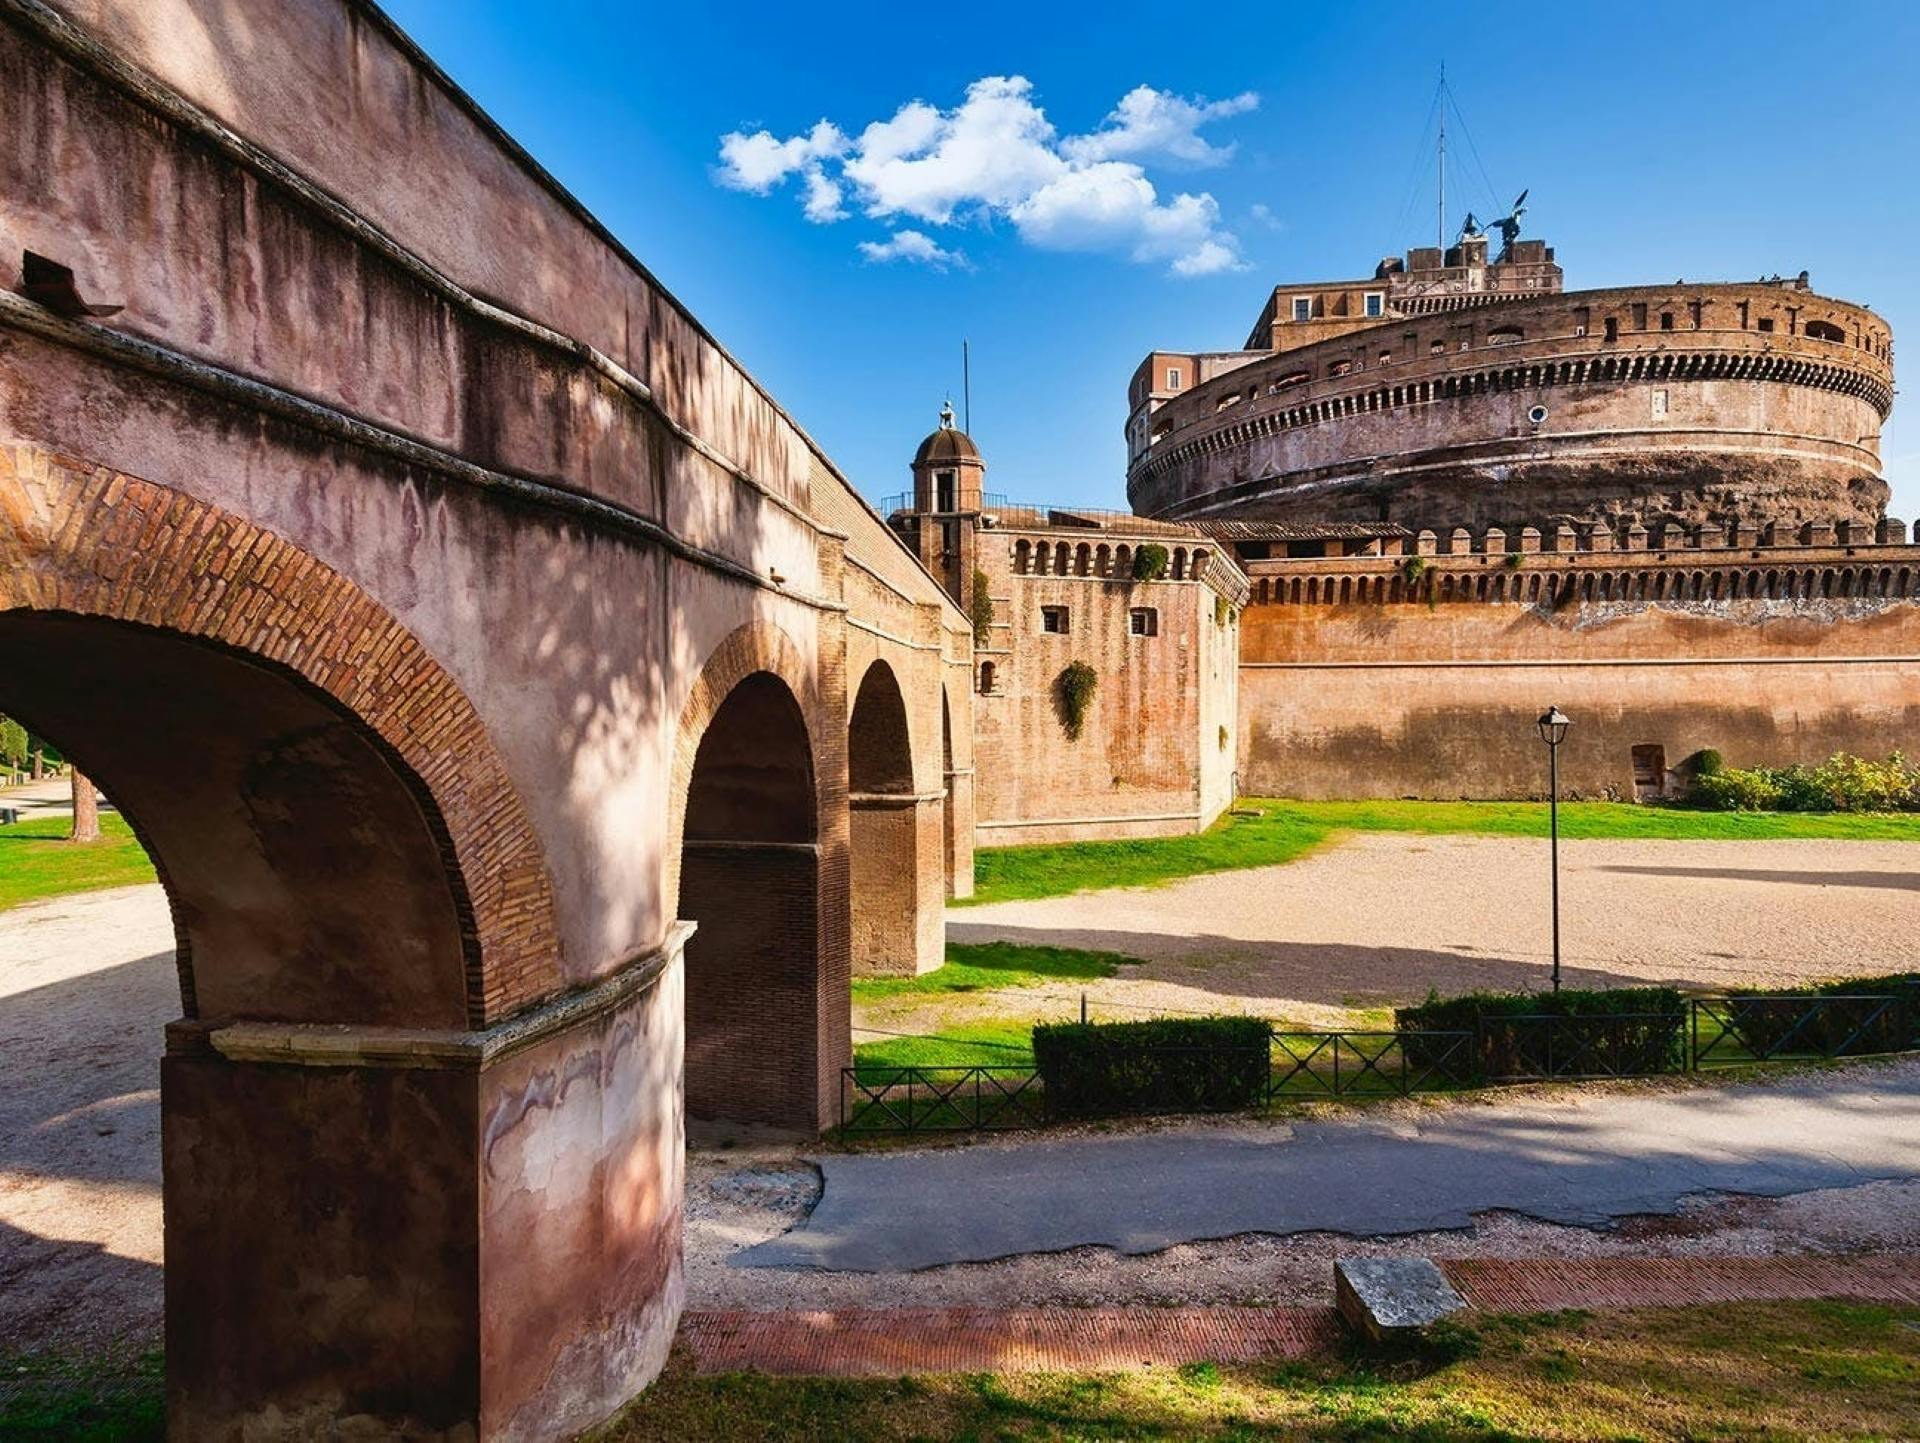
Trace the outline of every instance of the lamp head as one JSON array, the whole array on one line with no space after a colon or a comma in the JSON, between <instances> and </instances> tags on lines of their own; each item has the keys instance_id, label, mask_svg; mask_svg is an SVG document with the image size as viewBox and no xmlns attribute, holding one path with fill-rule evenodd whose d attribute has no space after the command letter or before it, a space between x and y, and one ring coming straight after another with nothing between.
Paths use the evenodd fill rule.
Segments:
<instances>
[{"instance_id":1,"label":"lamp head","mask_svg":"<svg viewBox=\"0 0 1920 1443\"><path fill-rule=\"evenodd\" d=\"M1570 719L1555 706L1551 707L1537 719L1537 726L1543 741L1551 748L1557 747L1562 742L1571 723Z\"/></svg>"}]
</instances>

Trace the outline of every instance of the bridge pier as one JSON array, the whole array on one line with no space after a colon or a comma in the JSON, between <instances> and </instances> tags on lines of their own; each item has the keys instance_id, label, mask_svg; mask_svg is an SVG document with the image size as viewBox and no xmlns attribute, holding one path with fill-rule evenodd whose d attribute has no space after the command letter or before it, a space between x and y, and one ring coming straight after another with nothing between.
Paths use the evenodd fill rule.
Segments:
<instances>
[{"instance_id":1,"label":"bridge pier","mask_svg":"<svg viewBox=\"0 0 1920 1443\"><path fill-rule=\"evenodd\" d=\"M174 1023L162 1072L168 1432L193 1439L330 1436L559 1439L598 1422L643 1387L663 1366L681 1308L682 1126L676 1087L681 1061L682 924L667 945L589 992L483 1032L246 1023Z\"/></svg>"}]
</instances>

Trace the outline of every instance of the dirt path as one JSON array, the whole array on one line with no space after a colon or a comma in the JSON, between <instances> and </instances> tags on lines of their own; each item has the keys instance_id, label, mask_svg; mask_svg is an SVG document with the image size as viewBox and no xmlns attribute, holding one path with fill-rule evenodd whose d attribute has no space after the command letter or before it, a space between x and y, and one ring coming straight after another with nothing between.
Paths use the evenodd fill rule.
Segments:
<instances>
[{"instance_id":1,"label":"dirt path","mask_svg":"<svg viewBox=\"0 0 1920 1443\"><path fill-rule=\"evenodd\" d=\"M0 1348L157 1344L161 1314L160 1150L158 1091L163 1026L181 1013L170 918L160 887L144 886L49 899L0 913L0 1298Z\"/></svg>"},{"instance_id":2,"label":"dirt path","mask_svg":"<svg viewBox=\"0 0 1920 1443\"><path fill-rule=\"evenodd\" d=\"M1157 1010L1253 1012L1322 1026L1348 1021L1350 1010L1418 1000L1427 993L1543 987L1549 960L1547 847L1535 839L1362 833L1288 865L1197 877L1158 887L988 905L949 913L949 938L958 942L1001 940L1113 951L1146 960L1123 978L1088 985L1089 1002L1112 1018ZM1583 841L1562 843L1563 948L1568 986L1619 986L1659 982L1709 988L1883 973L1913 967L1913 936L1920 923L1920 848L1903 842L1795 841ZM941 1002L938 1014L957 1022L990 1015L1063 1016L1078 1006L1078 983L1038 989L1031 996L964 997ZM868 1025L925 1030L936 1014L901 1003L875 1012Z\"/></svg>"}]
</instances>

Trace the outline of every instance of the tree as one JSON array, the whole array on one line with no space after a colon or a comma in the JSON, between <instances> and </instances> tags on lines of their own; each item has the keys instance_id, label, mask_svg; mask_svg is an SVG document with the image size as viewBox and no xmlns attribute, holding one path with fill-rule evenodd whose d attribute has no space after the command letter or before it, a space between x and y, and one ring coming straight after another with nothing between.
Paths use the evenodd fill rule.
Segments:
<instances>
[{"instance_id":1,"label":"tree","mask_svg":"<svg viewBox=\"0 0 1920 1443\"><path fill-rule=\"evenodd\" d=\"M23 725L9 717L0 716L0 762L10 769L19 770L25 766L30 750L28 733Z\"/></svg>"},{"instance_id":2,"label":"tree","mask_svg":"<svg viewBox=\"0 0 1920 1443\"><path fill-rule=\"evenodd\" d=\"M71 771L72 805L73 814L70 840L77 842L92 842L100 839L96 788L75 766Z\"/></svg>"}]
</instances>

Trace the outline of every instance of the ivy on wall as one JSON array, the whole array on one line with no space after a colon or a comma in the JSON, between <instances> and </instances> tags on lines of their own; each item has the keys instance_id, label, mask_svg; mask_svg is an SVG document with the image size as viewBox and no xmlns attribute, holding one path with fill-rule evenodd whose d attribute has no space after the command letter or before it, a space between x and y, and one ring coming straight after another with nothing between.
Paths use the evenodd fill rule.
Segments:
<instances>
[{"instance_id":1,"label":"ivy on wall","mask_svg":"<svg viewBox=\"0 0 1920 1443\"><path fill-rule=\"evenodd\" d=\"M985 647L990 639L991 629L995 616L995 609L989 591L989 578L983 570L976 569L973 574L972 586L971 618L975 647Z\"/></svg>"},{"instance_id":2,"label":"ivy on wall","mask_svg":"<svg viewBox=\"0 0 1920 1443\"><path fill-rule=\"evenodd\" d=\"M1065 729L1069 739L1077 740L1082 732L1086 715L1097 688L1098 678L1093 668L1083 661L1074 660L1060 673L1057 685Z\"/></svg>"},{"instance_id":3,"label":"ivy on wall","mask_svg":"<svg viewBox=\"0 0 1920 1443\"><path fill-rule=\"evenodd\" d=\"M1133 554L1132 567L1133 578L1138 581L1157 581L1165 575L1169 566L1170 556L1166 546L1156 543L1146 543Z\"/></svg>"}]
</instances>

